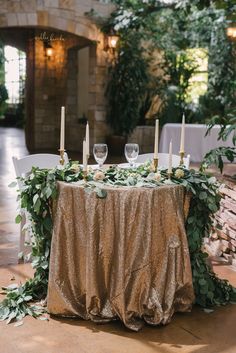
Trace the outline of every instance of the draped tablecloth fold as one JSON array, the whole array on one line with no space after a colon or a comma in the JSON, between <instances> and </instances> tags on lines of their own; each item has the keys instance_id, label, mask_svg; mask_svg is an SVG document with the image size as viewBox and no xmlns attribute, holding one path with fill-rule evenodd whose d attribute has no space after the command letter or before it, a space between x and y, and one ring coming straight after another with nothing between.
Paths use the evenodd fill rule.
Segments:
<instances>
[{"instance_id":1,"label":"draped tablecloth fold","mask_svg":"<svg viewBox=\"0 0 236 353\"><path fill-rule=\"evenodd\" d=\"M106 322L120 318L129 329L139 330L145 321L152 325L167 324L175 311L189 311L194 300L191 270L188 246L185 230L185 221L188 202L184 188L177 185L170 185L157 188L118 188L106 187L107 195L106 199L99 199L94 191L87 192L80 185L58 182L59 195L54 208L54 226L51 249L49 282L48 291L48 311L52 314L72 317L77 316L97 322Z\"/></svg>"}]
</instances>

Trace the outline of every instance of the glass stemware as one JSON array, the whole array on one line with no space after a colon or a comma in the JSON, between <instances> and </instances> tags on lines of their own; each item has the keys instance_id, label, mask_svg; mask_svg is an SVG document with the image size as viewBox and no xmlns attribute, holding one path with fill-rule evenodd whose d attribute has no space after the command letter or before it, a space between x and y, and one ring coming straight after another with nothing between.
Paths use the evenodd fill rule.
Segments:
<instances>
[{"instance_id":1,"label":"glass stemware","mask_svg":"<svg viewBox=\"0 0 236 353\"><path fill-rule=\"evenodd\" d=\"M135 162L137 159L139 152L139 145L135 143L129 143L125 145L125 156L126 158L129 163L130 167L134 167L135 166Z\"/></svg>"},{"instance_id":2,"label":"glass stemware","mask_svg":"<svg viewBox=\"0 0 236 353\"><path fill-rule=\"evenodd\" d=\"M93 149L93 154L95 159L99 166L99 168L101 168L107 157L108 153L108 148L106 144L94 144Z\"/></svg>"}]
</instances>

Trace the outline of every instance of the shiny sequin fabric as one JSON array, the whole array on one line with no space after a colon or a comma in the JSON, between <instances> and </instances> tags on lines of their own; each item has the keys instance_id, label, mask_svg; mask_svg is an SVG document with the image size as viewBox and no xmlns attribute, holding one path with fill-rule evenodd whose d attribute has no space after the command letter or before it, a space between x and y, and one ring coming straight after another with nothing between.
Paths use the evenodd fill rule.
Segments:
<instances>
[{"instance_id":1,"label":"shiny sequin fabric","mask_svg":"<svg viewBox=\"0 0 236 353\"><path fill-rule=\"evenodd\" d=\"M107 322L112 320L119 319L130 329L138 331L145 322L151 325L168 324L175 311L190 311L194 300L194 296L188 246L184 226L189 204L189 199L186 194L184 187L177 185L168 185L155 188L130 188L122 187L118 188L106 187L107 197L103 199L99 199L94 191L87 191L80 185L58 182L59 196L55 204L53 213L54 223L51 251L48 296L48 311L52 314L71 317L77 316L86 320L90 319L95 322Z\"/></svg>"}]
</instances>

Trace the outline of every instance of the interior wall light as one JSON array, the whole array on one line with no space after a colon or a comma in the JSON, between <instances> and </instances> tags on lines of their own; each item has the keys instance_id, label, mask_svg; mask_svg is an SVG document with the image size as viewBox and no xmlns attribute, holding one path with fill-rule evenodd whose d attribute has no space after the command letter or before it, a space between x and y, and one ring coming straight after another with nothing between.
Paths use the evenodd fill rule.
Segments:
<instances>
[{"instance_id":1,"label":"interior wall light","mask_svg":"<svg viewBox=\"0 0 236 353\"><path fill-rule=\"evenodd\" d=\"M52 57L53 53L53 48L50 43L51 42L45 41L44 44L45 56L49 59Z\"/></svg>"},{"instance_id":2,"label":"interior wall light","mask_svg":"<svg viewBox=\"0 0 236 353\"><path fill-rule=\"evenodd\" d=\"M119 36L114 34L110 34L112 35L108 35L108 45L109 49L115 50L117 46L119 40Z\"/></svg>"},{"instance_id":3,"label":"interior wall light","mask_svg":"<svg viewBox=\"0 0 236 353\"><path fill-rule=\"evenodd\" d=\"M119 37L116 33L112 31L106 37L105 35L104 48L105 51L109 51L113 54L114 54L117 47L119 41Z\"/></svg>"},{"instance_id":4,"label":"interior wall light","mask_svg":"<svg viewBox=\"0 0 236 353\"><path fill-rule=\"evenodd\" d=\"M236 27L228 27L227 30L227 36L231 39L236 40Z\"/></svg>"}]
</instances>

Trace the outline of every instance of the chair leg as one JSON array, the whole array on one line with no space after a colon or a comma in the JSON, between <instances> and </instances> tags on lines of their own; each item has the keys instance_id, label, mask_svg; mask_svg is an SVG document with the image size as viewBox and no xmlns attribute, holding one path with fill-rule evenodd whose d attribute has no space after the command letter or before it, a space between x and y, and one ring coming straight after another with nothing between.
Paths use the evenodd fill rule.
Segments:
<instances>
[{"instance_id":1,"label":"chair leg","mask_svg":"<svg viewBox=\"0 0 236 353\"><path fill-rule=\"evenodd\" d=\"M25 246L25 230L23 230L24 225L26 224L26 217L24 212L22 215L22 217L20 227L20 236L19 249L19 253L22 253L24 256ZM21 258L19 258L18 262L20 262L25 261Z\"/></svg>"}]
</instances>

